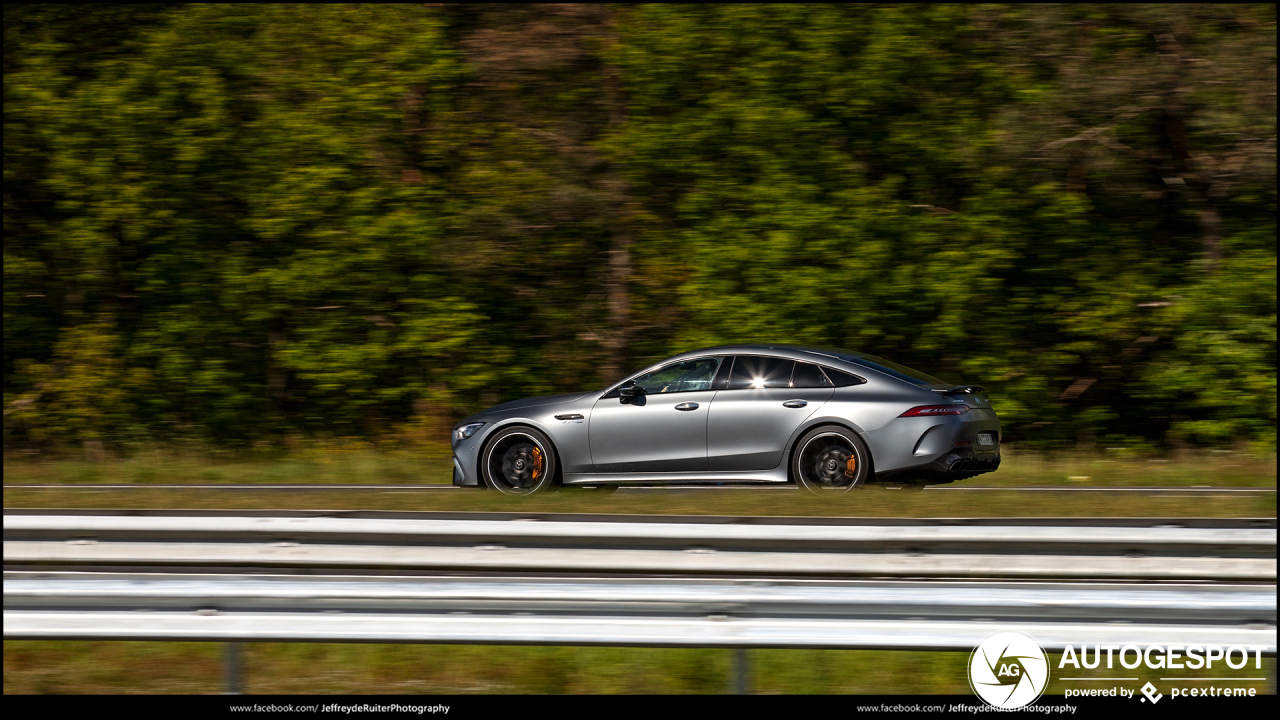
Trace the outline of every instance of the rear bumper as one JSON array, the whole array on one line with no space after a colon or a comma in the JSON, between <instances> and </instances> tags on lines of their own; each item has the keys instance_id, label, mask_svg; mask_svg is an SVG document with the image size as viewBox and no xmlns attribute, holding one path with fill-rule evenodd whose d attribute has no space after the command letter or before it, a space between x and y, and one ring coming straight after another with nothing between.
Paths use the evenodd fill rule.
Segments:
<instances>
[{"instance_id":1,"label":"rear bumper","mask_svg":"<svg viewBox=\"0 0 1280 720\"><path fill-rule=\"evenodd\" d=\"M876 479L890 479L894 482L927 483L947 483L994 470L1000 466L1000 420L991 409L975 407L962 415L938 416L931 418L898 418L878 429L865 434L876 466ZM979 445L983 439L993 439L989 445Z\"/></svg>"},{"instance_id":2,"label":"rear bumper","mask_svg":"<svg viewBox=\"0 0 1280 720\"><path fill-rule=\"evenodd\" d=\"M966 477L995 470L999 467L1001 459L999 452L989 453L979 453L966 449L958 449L930 463L927 467L932 470L950 475L958 475Z\"/></svg>"},{"instance_id":3,"label":"rear bumper","mask_svg":"<svg viewBox=\"0 0 1280 720\"><path fill-rule=\"evenodd\" d=\"M876 474L876 482L907 482L915 484L944 484L994 471L1000 466L1001 458L998 451L994 453L976 453L966 448L959 448L929 463Z\"/></svg>"},{"instance_id":4,"label":"rear bumper","mask_svg":"<svg viewBox=\"0 0 1280 720\"><path fill-rule=\"evenodd\" d=\"M975 409L962 415L949 418L900 418L884 428L885 439L893 442L881 443L885 457L876 457L877 474L876 481L906 482L917 484L938 484L947 483L996 470L1000 464L1000 422L991 409ZM979 444L980 436L988 434L994 438L994 444Z\"/></svg>"}]
</instances>

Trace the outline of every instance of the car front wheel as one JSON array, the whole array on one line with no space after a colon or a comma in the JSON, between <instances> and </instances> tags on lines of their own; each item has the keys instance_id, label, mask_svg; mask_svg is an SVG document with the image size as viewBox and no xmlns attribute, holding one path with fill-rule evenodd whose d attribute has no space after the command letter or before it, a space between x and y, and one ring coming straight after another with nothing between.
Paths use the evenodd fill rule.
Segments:
<instances>
[{"instance_id":1,"label":"car front wheel","mask_svg":"<svg viewBox=\"0 0 1280 720\"><path fill-rule=\"evenodd\" d=\"M549 439L542 433L532 428L519 426L498 431L488 441L482 454L481 468L487 485L505 494L514 495L527 495L553 489L556 470L556 457Z\"/></svg>"}]
</instances>

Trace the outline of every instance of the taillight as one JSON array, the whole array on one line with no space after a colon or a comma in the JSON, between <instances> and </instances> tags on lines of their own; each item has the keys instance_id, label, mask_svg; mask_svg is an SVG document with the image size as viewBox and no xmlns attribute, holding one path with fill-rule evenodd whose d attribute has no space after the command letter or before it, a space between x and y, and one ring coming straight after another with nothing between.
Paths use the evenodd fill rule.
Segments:
<instances>
[{"instance_id":1,"label":"taillight","mask_svg":"<svg viewBox=\"0 0 1280 720\"><path fill-rule=\"evenodd\" d=\"M937 405L917 406L901 414L899 417L913 417L947 415L958 415L966 413L969 409L967 405L959 403L946 405Z\"/></svg>"}]
</instances>

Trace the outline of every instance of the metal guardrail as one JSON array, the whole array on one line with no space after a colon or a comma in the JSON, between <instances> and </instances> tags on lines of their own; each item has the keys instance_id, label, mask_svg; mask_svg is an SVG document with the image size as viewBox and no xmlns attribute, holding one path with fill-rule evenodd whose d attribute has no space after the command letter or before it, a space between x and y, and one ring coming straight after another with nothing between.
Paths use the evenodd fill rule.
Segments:
<instances>
[{"instance_id":1,"label":"metal guardrail","mask_svg":"<svg viewBox=\"0 0 1280 720\"><path fill-rule=\"evenodd\" d=\"M584 521L489 515L484 519L398 516L318 517L304 513L240 516L194 511L179 515L13 511L4 516L4 638L227 641L228 688L239 687L239 641L287 641L736 647L737 677L745 677L746 647L968 650L993 631L1015 628L1034 636L1047 651L1085 643L1238 645L1276 654L1276 532L1273 521L1183 521L1188 527L1076 524L885 520L744 518L739 521L664 522L662 518ZM472 577L440 577L441 571Z\"/></svg>"},{"instance_id":2,"label":"metal guardrail","mask_svg":"<svg viewBox=\"0 0 1280 720\"><path fill-rule=\"evenodd\" d=\"M302 509L171 509L161 510L130 508L4 508L5 517L32 516L212 518L224 517L247 518L338 518L372 520L482 520L560 522L596 522L652 524L759 525L944 527L1057 527L1248 529L1277 530L1277 519L1273 517L1189 518L1183 517L941 517L912 518L908 517L776 515L754 516L715 515L668 515L633 513L597 513L526 511L463 511Z\"/></svg>"},{"instance_id":3,"label":"metal guardrail","mask_svg":"<svg viewBox=\"0 0 1280 720\"><path fill-rule=\"evenodd\" d=\"M740 647L885 648L968 650L994 630L1015 628L1030 633L1048 650L1084 643L1145 644L1163 643L1240 645L1276 653L1276 596L1270 586L1232 586L1021 583L730 581L578 578L542 579L291 577L7 573L4 585L4 637L250 641L326 641Z\"/></svg>"},{"instance_id":4,"label":"metal guardrail","mask_svg":"<svg viewBox=\"0 0 1280 720\"><path fill-rule=\"evenodd\" d=\"M582 521L521 522L483 520L383 519L316 517L228 517L5 514L4 538L45 536L80 537L92 536L120 540L159 538L195 540L215 537L227 540L257 539L263 536L335 540L361 538L393 544L415 540L536 539L576 545L606 542L696 544L700 543L767 544L927 544L954 547L984 545L1073 545L1106 548L1145 546L1156 547L1181 546L1268 549L1275 554L1276 533L1275 529L1168 527L1056 527L1009 525L976 527L915 524L902 526L868 525L819 526L811 525L752 525L673 522L637 523Z\"/></svg>"},{"instance_id":5,"label":"metal guardrail","mask_svg":"<svg viewBox=\"0 0 1280 720\"><path fill-rule=\"evenodd\" d=\"M263 613L207 614L115 611L87 612L4 611L5 639L53 639L318 642L652 646L946 650L972 650L985 636L1000 630L1017 630L1031 635L1046 651L1086 642L1107 645L1237 645L1274 655L1277 649L1275 628L1218 628L1136 625L983 622L979 621L922 623L903 621L768 619L746 618L702 619L649 617L493 616L420 615L395 616L382 613L327 615L300 613Z\"/></svg>"},{"instance_id":6,"label":"metal guardrail","mask_svg":"<svg viewBox=\"0 0 1280 720\"><path fill-rule=\"evenodd\" d=\"M124 610L181 610L351 612L476 612L605 615L641 614L699 616L725 612L740 616L883 619L931 619L967 620L999 617L1007 620L1194 623L1216 625L1276 622L1276 595L1266 585L1147 584L1101 583L900 581L712 580L657 578L512 578L324 576L145 573L11 572L5 574L4 599L5 608Z\"/></svg>"},{"instance_id":7,"label":"metal guardrail","mask_svg":"<svg viewBox=\"0 0 1280 720\"><path fill-rule=\"evenodd\" d=\"M147 566L258 567L372 568L407 570L506 572L576 572L711 575L986 577L1029 578L1255 581L1276 579L1276 560L1227 558L1103 557L1072 555L1013 556L996 554L951 554L871 553L867 554L709 551L700 547L687 550L569 550L554 548L512 548L493 544L471 548L429 547L300 545L291 543L258 544L206 543L80 543L52 542L5 542L6 564Z\"/></svg>"},{"instance_id":8,"label":"metal guardrail","mask_svg":"<svg viewBox=\"0 0 1280 720\"><path fill-rule=\"evenodd\" d=\"M255 566L528 572L532 571L709 575L767 575L975 577L1275 581L1276 530L1265 529L999 526L751 525L677 523L539 522L477 520L384 520L314 517L172 517L5 515L5 565L220 566Z\"/></svg>"}]
</instances>

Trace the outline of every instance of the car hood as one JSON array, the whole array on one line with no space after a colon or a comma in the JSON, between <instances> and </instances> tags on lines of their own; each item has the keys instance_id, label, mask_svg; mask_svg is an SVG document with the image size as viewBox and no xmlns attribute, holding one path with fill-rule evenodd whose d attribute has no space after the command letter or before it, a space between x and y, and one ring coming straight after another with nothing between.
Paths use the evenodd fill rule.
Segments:
<instances>
[{"instance_id":1,"label":"car hood","mask_svg":"<svg viewBox=\"0 0 1280 720\"><path fill-rule=\"evenodd\" d=\"M489 415L497 413L506 413L511 411L534 407L558 404L575 401L591 393L575 393L571 394L532 397L508 402L490 407L477 415Z\"/></svg>"}]
</instances>

